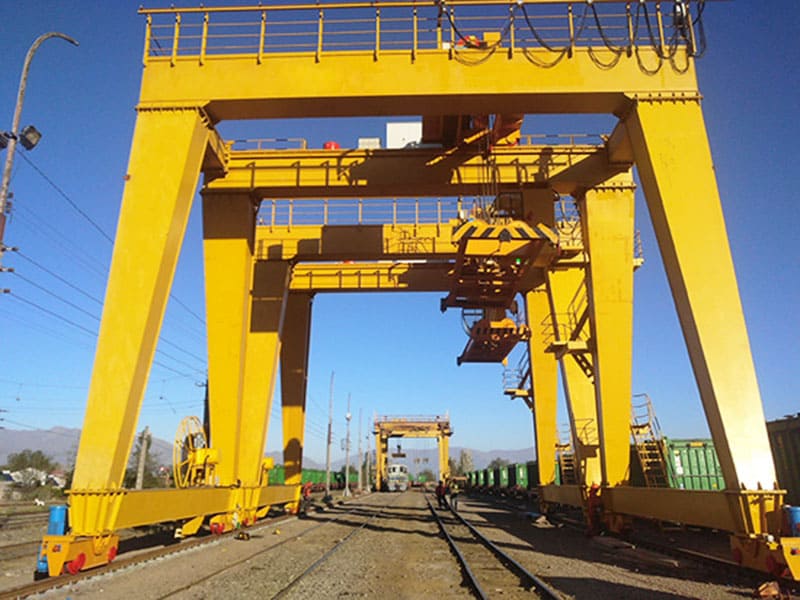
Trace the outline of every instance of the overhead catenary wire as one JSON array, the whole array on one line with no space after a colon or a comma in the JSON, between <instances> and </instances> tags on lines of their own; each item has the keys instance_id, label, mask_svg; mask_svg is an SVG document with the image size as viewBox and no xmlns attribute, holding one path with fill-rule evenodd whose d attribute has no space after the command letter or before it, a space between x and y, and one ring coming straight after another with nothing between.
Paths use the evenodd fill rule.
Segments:
<instances>
[{"instance_id":1,"label":"overhead catenary wire","mask_svg":"<svg viewBox=\"0 0 800 600\"><path fill-rule=\"evenodd\" d=\"M13 274L27 283L94 320L100 323L100 317L84 309L52 291L24 276L15 270ZM161 336L160 342L188 355L199 361L204 366L198 371L202 371L205 367L205 360L201 357L183 348L177 344ZM196 367L172 356L160 348L158 352L180 364L189 368L196 368ZM89 298L102 305L102 302L79 289L75 288Z\"/></svg>"},{"instance_id":2,"label":"overhead catenary wire","mask_svg":"<svg viewBox=\"0 0 800 600\"><path fill-rule=\"evenodd\" d=\"M27 299L12 291L8 294L17 300L29 305L83 332L88 334L93 337L97 337L97 332L89 329L59 314L44 307L37 303ZM196 374L181 372L154 359L153 364L182 377L189 377L194 378ZM195 373L200 372L200 370L196 370Z\"/></svg>"},{"instance_id":3,"label":"overhead catenary wire","mask_svg":"<svg viewBox=\"0 0 800 600\"><path fill-rule=\"evenodd\" d=\"M114 240L98 223L82 210L69 196L64 190L60 187L39 167L28 157L21 153L21 155L24 159L72 208L96 230L109 243L113 244ZM171 292L170 298L205 326L205 321Z\"/></svg>"}]
</instances>

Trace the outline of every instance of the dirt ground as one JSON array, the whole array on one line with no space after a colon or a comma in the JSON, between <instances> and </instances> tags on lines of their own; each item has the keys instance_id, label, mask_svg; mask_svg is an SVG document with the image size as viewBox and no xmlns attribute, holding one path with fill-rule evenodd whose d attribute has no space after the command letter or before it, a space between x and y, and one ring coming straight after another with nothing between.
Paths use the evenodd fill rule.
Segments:
<instances>
[{"instance_id":1,"label":"dirt ground","mask_svg":"<svg viewBox=\"0 0 800 600\"><path fill-rule=\"evenodd\" d=\"M366 521L366 525L294 587L284 593L283 598L431 598L444 599L470 597L459 568L428 509L422 493L416 490L400 494L374 494L354 498L346 504L311 512L307 518L296 518L253 531L249 542L223 537L205 546L101 576L45 594L40 598L135 598L140 599L271 598L280 592L298 575L315 563L324 553ZM459 509L467 518L480 525L487 534L517 560L563 593L565 598L668 600L683 598L716 599L748 597L752 588L654 553L618 545L606 539L587 538L582 532L535 519L531 513L495 505L491 500L461 495ZM34 560L29 556L21 566L29 582ZM489 595L502 597L502 590L491 590ZM8 567L11 572L17 568L11 560ZM4 581L2 588L12 587Z\"/></svg>"}]
</instances>

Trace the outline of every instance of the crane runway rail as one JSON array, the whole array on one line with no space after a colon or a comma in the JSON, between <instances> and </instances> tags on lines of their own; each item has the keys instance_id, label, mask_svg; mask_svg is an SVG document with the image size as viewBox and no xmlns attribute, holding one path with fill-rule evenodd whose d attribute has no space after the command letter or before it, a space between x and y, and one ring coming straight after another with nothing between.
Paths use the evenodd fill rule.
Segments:
<instances>
[{"instance_id":1,"label":"crane runway rail","mask_svg":"<svg viewBox=\"0 0 800 600\"><path fill-rule=\"evenodd\" d=\"M502 589L503 596L510 596L517 590L531 592L537 597L555 600L563 600L564 596L528 570L483 535L471 524L448 505L448 512L443 516L434 507L426 494L428 506L461 566L468 584L478 598L485 599L490 597L484 589L491 585L492 590ZM498 569L498 564L502 565L502 569Z\"/></svg>"}]
</instances>

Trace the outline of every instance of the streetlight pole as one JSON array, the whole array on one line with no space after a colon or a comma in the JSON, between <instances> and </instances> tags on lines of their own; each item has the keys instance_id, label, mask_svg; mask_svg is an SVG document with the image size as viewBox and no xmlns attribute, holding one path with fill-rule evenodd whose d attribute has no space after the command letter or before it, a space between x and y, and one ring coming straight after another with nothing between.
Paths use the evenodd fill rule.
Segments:
<instances>
[{"instance_id":1,"label":"streetlight pole","mask_svg":"<svg viewBox=\"0 0 800 600\"><path fill-rule=\"evenodd\" d=\"M40 35L33 43L26 54L20 81L11 132L8 142L8 148L0 188L0 272L2 268L2 259L4 251L4 233L6 218L6 209L11 175L19 130L19 125L26 88L28 74L33 56L41 44L48 39L56 37L63 39L76 46L80 45L76 40L65 34L57 32L51 32Z\"/></svg>"}]
</instances>

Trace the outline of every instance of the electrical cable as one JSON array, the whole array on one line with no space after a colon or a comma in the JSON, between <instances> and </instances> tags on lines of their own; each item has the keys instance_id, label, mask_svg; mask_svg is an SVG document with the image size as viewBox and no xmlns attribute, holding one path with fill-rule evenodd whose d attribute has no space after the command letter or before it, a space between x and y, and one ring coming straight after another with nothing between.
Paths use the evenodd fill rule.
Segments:
<instances>
[{"instance_id":1,"label":"electrical cable","mask_svg":"<svg viewBox=\"0 0 800 600\"><path fill-rule=\"evenodd\" d=\"M67 305L98 322L100 321L99 317L89 312L75 304L42 286L22 275L16 270L11 272L17 277L21 279L30 285L42 291L52 297Z\"/></svg>"},{"instance_id":2,"label":"electrical cable","mask_svg":"<svg viewBox=\"0 0 800 600\"><path fill-rule=\"evenodd\" d=\"M15 254L20 257L29 262L41 270L45 272L90 300L102 306L102 301L83 290L66 279L37 262L18 250L17 250Z\"/></svg>"},{"instance_id":3,"label":"electrical cable","mask_svg":"<svg viewBox=\"0 0 800 600\"><path fill-rule=\"evenodd\" d=\"M88 222L92 225L93 228L97 231L109 242L113 244L113 238L109 235L87 214L49 177L29 158L23 153L19 155L55 190L64 198L70 206Z\"/></svg>"},{"instance_id":4,"label":"electrical cable","mask_svg":"<svg viewBox=\"0 0 800 600\"><path fill-rule=\"evenodd\" d=\"M47 183L63 197L74 210L97 230L109 243L114 244L113 238L107 233L66 194L66 192L61 188L40 168L29 158L24 154L19 154ZM170 297L178 303L183 308L204 325L205 321L172 293L170 293Z\"/></svg>"},{"instance_id":5,"label":"electrical cable","mask_svg":"<svg viewBox=\"0 0 800 600\"><path fill-rule=\"evenodd\" d=\"M12 273L30 285L44 292L54 298L98 322L100 322L100 318L68 300L42 286L22 275L17 271L12 271ZM162 336L160 342L188 355L200 361L203 367L197 371L202 372L205 367L205 360L202 358L188 351ZM196 367L170 355L162 349L157 349L158 352L180 364L189 368L196 369ZM98 300L92 297L81 290L78 290L92 300L101 304Z\"/></svg>"},{"instance_id":6,"label":"electrical cable","mask_svg":"<svg viewBox=\"0 0 800 600\"><path fill-rule=\"evenodd\" d=\"M98 332L92 331L85 327L34 302L22 297L18 294L11 291L9 295L22 302L38 309L43 312L68 324L96 338ZM158 366L177 375L184 377L194 378L194 374L184 373L166 365L157 360L153 360L153 364ZM198 369L196 372L200 372Z\"/></svg>"}]
</instances>

